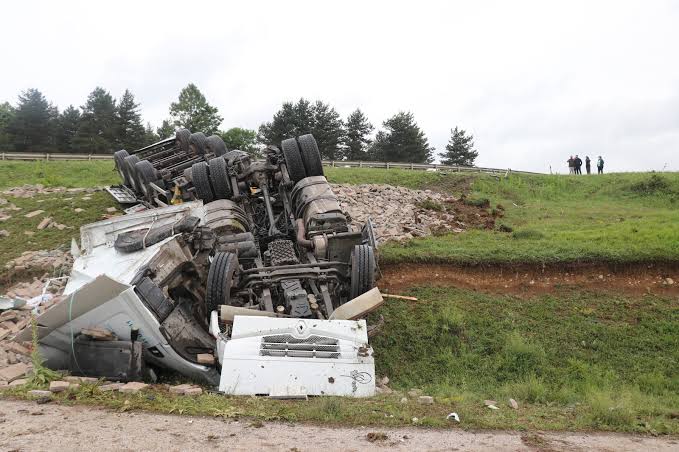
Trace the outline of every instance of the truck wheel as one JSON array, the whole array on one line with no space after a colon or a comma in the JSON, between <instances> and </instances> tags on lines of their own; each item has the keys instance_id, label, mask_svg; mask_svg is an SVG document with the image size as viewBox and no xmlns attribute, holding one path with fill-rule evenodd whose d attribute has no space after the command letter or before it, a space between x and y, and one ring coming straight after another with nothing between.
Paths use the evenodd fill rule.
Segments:
<instances>
[{"instance_id":1,"label":"truck wheel","mask_svg":"<svg viewBox=\"0 0 679 452\"><path fill-rule=\"evenodd\" d=\"M232 194L226 162L223 157L215 157L208 162L209 168L209 176L214 193L216 199L229 199Z\"/></svg>"},{"instance_id":2,"label":"truck wheel","mask_svg":"<svg viewBox=\"0 0 679 452\"><path fill-rule=\"evenodd\" d=\"M214 194L213 194L209 179L209 173L208 164L205 162L197 162L192 167L191 174L197 197L205 203L213 202L214 198Z\"/></svg>"},{"instance_id":3,"label":"truck wheel","mask_svg":"<svg viewBox=\"0 0 679 452\"><path fill-rule=\"evenodd\" d=\"M289 175L293 182L296 183L300 180L306 178L306 172L297 142L294 138L282 140L281 146Z\"/></svg>"},{"instance_id":4,"label":"truck wheel","mask_svg":"<svg viewBox=\"0 0 679 452\"><path fill-rule=\"evenodd\" d=\"M192 133L187 129L180 129L176 131L175 136L180 151L185 152L185 153L189 151L189 139Z\"/></svg>"},{"instance_id":5,"label":"truck wheel","mask_svg":"<svg viewBox=\"0 0 679 452\"><path fill-rule=\"evenodd\" d=\"M373 247L366 245L356 245L352 254L351 279L351 299L352 299L372 289L375 285L375 269L376 265Z\"/></svg>"},{"instance_id":6,"label":"truck wheel","mask_svg":"<svg viewBox=\"0 0 679 452\"><path fill-rule=\"evenodd\" d=\"M206 146L206 152L218 157L223 156L227 151L226 145L221 137L217 135L212 135L206 139L205 148Z\"/></svg>"},{"instance_id":7,"label":"truck wheel","mask_svg":"<svg viewBox=\"0 0 679 452\"><path fill-rule=\"evenodd\" d=\"M307 177L316 176L322 176L324 175L321 157L315 138L310 133L297 138L299 145L300 151L305 168Z\"/></svg>"},{"instance_id":8,"label":"truck wheel","mask_svg":"<svg viewBox=\"0 0 679 452\"><path fill-rule=\"evenodd\" d=\"M141 190L138 186L138 179L136 169L136 165L140 160L136 155L132 155L124 158L125 167L130 184L131 187L135 192L140 193Z\"/></svg>"},{"instance_id":9,"label":"truck wheel","mask_svg":"<svg viewBox=\"0 0 679 452\"><path fill-rule=\"evenodd\" d=\"M130 184L127 174L125 170L125 160L130 154L125 150L120 150L114 153L114 160L116 169L120 176L123 182L123 185L129 186Z\"/></svg>"},{"instance_id":10,"label":"truck wheel","mask_svg":"<svg viewBox=\"0 0 679 452\"><path fill-rule=\"evenodd\" d=\"M230 296L230 292L233 282L233 276L239 265L237 255L229 252L217 252L214 257L210 266L207 279L206 302L206 308L208 316L221 305L229 304Z\"/></svg>"},{"instance_id":11,"label":"truck wheel","mask_svg":"<svg viewBox=\"0 0 679 452\"><path fill-rule=\"evenodd\" d=\"M202 132L198 132L190 135L189 142L189 146L192 151L195 155L201 155L205 154L206 137Z\"/></svg>"},{"instance_id":12,"label":"truck wheel","mask_svg":"<svg viewBox=\"0 0 679 452\"><path fill-rule=\"evenodd\" d=\"M148 184L152 182L156 182L158 179L155 168L153 166L148 160L144 160L139 162L135 165L139 183L141 191L147 201L151 202L153 199L155 194L153 189Z\"/></svg>"}]
</instances>

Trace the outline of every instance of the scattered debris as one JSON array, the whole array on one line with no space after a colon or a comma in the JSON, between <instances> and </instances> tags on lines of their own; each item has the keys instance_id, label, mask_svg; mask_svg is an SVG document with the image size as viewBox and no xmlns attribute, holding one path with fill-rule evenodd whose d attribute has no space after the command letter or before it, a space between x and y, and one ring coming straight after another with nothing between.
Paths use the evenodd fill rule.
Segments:
<instances>
[{"instance_id":1,"label":"scattered debris","mask_svg":"<svg viewBox=\"0 0 679 452\"><path fill-rule=\"evenodd\" d=\"M55 393L62 392L67 390L71 384L67 381L51 381L49 387L50 392Z\"/></svg>"},{"instance_id":2,"label":"scattered debris","mask_svg":"<svg viewBox=\"0 0 679 452\"><path fill-rule=\"evenodd\" d=\"M124 393L129 393L134 394L148 387L149 385L144 383L138 382L129 382L119 388L119 392Z\"/></svg>"},{"instance_id":3,"label":"scattered debris","mask_svg":"<svg viewBox=\"0 0 679 452\"><path fill-rule=\"evenodd\" d=\"M112 341L118 338L111 331L97 328L90 328L88 329L82 329L80 333L91 339L101 341Z\"/></svg>"},{"instance_id":4,"label":"scattered debris","mask_svg":"<svg viewBox=\"0 0 679 452\"><path fill-rule=\"evenodd\" d=\"M516 400L510 397L509 402L510 407L517 411L518 408L518 404Z\"/></svg>"},{"instance_id":5,"label":"scattered debris","mask_svg":"<svg viewBox=\"0 0 679 452\"><path fill-rule=\"evenodd\" d=\"M54 187L46 187L41 184L26 184L22 186L10 188L2 191L2 195L21 198L30 198L39 195L58 193L93 193L102 190L102 188L76 188ZM6 203L0 203L0 205L6 204L8 200L4 200Z\"/></svg>"},{"instance_id":6,"label":"scattered debris","mask_svg":"<svg viewBox=\"0 0 679 452\"><path fill-rule=\"evenodd\" d=\"M213 354L198 354L197 357L197 362L198 364L209 365L214 365L215 359Z\"/></svg>"},{"instance_id":7,"label":"scattered debris","mask_svg":"<svg viewBox=\"0 0 679 452\"><path fill-rule=\"evenodd\" d=\"M111 383L100 386L99 389L100 391L105 392L113 391L117 391L125 385L124 383Z\"/></svg>"},{"instance_id":8,"label":"scattered debris","mask_svg":"<svg viewBox=\"0 0 679 452\"><path fill-rule=\"evenodd\" d=\"M11 234L6 230L0 230L0 237L7 237Z\"/></svg>"},{"instance_id":9,"label":"scattered debris","mask_svg":"<svg viewBox=\"0 0 679 452\"><path fill-rule=\"evenodd\" d=\"M403 396L400 400L400 403L403 404L407 404L408 402L408 398L404 397Z\"/></svg>"},{"instance_id":10,"label":"scattered debris","mask_svg":"<svg viewBox=\"0 0 679 452\"><path fill-rule=\"evenodd\" d=\"M106 212L111 213L115 213L119 210L115 207L110 207L106 209Z\"/></svg>"},{"instance_id":11,"label":"scattered debris","mask_svg":"<svg viewBox=\"0 0 679 452\"><path fill-rule=\"evenodd\" d=\"M418 399L418 403L423 404L433 404L434 402L434 400L432 396L419 396Z\"/></svg>"},{"instance_id":12,"label":"scattered debris","mask_svg":"<svg viewBox=\"0 0 679 452\"><path fill-rule=\"evenodd\" d=\"M31 390L27 392L29 396L38 397L50 397L52 393L51 391L43 390Z\"/></svg>"},{"instance_id":13,"label":"scattered debris","mask_svg":"<svg viewBox=\"0 0 679 452\"><path fill-rule=\"evenodd\" d=\"M382 432L370 432L366 435L366 439L370 442L386 441L388 438L387 434L386 434Z\"/></svg>"},{"instance_id":14,"label":"scattered debris","mask_svg":"<svg viewBox=\"0 0 679 452\"><path fill-rule=\"evenodd\" d=\"M45 210L37 210L28 213L24 215L27 218L32 218L45 212L43 211Z\"/></svg>"},{"instance_id":15,"label":"scattered debris","mask_svg":"<svg viewBox=\"0 0 679 452\"><path fill-rule=\"evenodd\" d=\"M405 296L390 294L384 294L383 292L382 296L385 298L401 299L411 301L418 301L418 298L410 296Z\"/></svg>"},{"instance_id":16,"label":"scattered debris","mask_svg":"<svg viewBox=\"0 0 679 452\"><path fill-rule=\"evenodd\" d=\"M459 423L460 421L459 415L457 413L453 412L451 413L449 413L446 418L448 420L452 420Z\"/></svg>"},{"instance_id":17,"label":"scattered debris","mask_svg":"<svg viewBox=\"0 0 679 452\"><path fill-rule=\"evenodd\" d=\"M52 218L50 217L46 217L38 224L37 228L38 230L42 230L48 227L52 222Z\"/></svg>"},{"instance_id":18,"label":"scattered debris","mask_svg":"<svg viewBox=\"0 0 679 452\"><path fill-rule=\"evenodd\" d=\"M374 225L377 238L383 241L403 241L442 232L460 232L467 226L452 212L462 207L459 199L429 190L417 190L381 184L368 184L356 185L332 184L332 189L339 199L341 208L349 214L354 225L362 225L369 217Z\"/></svg>"},{"instance_id":19,"label":"scattered debris","mask_svg":"<svg viewBox=\"0 0 679 452\"><path fill-rule=\"evenodd\" d=\"M407 392L408 397L412 398L419 397L421 394L422 396L422 390L417 388L413 388Z\"/></svg>"},{"instance_id":20,"label":"scattered debris","mask_svg":"<svg viewBox=\"0 0 679 452\"><path fill-rule=\"evenodd\" d=\"M20 362L0 369L0 381L5 381L11 384L14 381L27 374L27 372L33 368L26 363Z\"/></svg>"}]
</instances>

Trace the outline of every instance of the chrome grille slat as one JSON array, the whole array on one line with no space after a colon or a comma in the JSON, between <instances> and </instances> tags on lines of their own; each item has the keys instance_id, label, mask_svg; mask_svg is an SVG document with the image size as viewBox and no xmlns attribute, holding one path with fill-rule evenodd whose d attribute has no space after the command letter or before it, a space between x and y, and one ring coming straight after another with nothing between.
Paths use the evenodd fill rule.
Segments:
<instances>
[{"instance_id":1,"label":"chrome grille slat","mask_svg":"<svg viewBox=\"0 0 679 452\"><path fill-rule=\"evenodd\" d=\"M335 339L316 335L312 335L306 338L297 338L288 334L272 335L263 337L260 348L260 356L288 357L315 358L325 358L338 359L341 355L339 347L339 341Z\"/></svg>"}]
</instances>

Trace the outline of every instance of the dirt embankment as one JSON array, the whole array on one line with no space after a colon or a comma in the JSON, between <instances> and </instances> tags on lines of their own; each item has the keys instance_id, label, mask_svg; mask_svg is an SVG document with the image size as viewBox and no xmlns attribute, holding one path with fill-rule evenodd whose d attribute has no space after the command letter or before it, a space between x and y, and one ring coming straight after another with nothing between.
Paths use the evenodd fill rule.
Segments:
<instances>
[{"instance_id":1,"label":"dirt embankment","mask_svg":"<svg viewBox=\"0 0 679 452\"><path fill-rule=\"evenodd\" d=\"M454 287L498 294L509 294L523 296L556 293L563 290L576 289L613 292L622 294L639 295L647 293L659 295L679 296L679 263L671 264L632 264L615 266L598 264L564 264L549 266L532 265L494 266L468 266L412 264L399 264L382 266L383 277L378 283L381 289L394 293L399 293L416 286Z\"/></svg>"}]
</instances>

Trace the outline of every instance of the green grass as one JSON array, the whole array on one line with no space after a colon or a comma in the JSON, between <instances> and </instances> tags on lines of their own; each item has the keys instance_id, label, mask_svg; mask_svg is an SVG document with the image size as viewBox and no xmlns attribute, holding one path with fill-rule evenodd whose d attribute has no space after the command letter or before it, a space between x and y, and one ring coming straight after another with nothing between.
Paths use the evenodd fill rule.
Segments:
<instances>
[{"instance_id":1,"label":"green grass","mask_svg":"<svg viewBox=\"0 0 679 452\"><path fill-rule=\"evenodd\" d=\"M634 262L679 261L679 182L679 173L652 174L646 173L611 174L602 176L512 175L506 178L483 175L468 175L414 172L403 170L351 169L336 168L327 170L331 181L355 183L363 182L390 183L416 188L435 189L459 196L469 186L469 198L473 200L490 199L490 210L500 204L504 209L504 216L496 221L496 230L470 230L464 233L417 239L404 245L390 244L381 249L383 262L431 262L467 264L484 263ZM502 232L500 225L508 232Z\"/></svg>"},{"instance_id":2,"label":"green grass","mask_svg":"<svg viewBox=\"0 0 679 452\"><path fill-rule=\"evenodd\" d=\"M47 187L65 187L69 188L86 187L99 187L121 183L118 173L114 171L113 160L110 161L0 161L0 190L27 184L41 184Z\"/></svg>"},{"instance_id":3,"label":"green grass","mask_svg":"<svg viewBox=\"0 0 679 452\"><path fill-rule=\"evenodd\" d=\"M4 214L11 215L10 219L0 222L0 229L5 230L9 233L9 237L0 237L0 282L6 273L5 265L8 261L17 257L24 251L41 250L52 250L61 246L66 247L70 244L71 238L80 239L80 226L100 220L108 207L120 207L110 195L102 190L94 193L64 193L40 195L30 198L3 197L21 209L17 211L5 211ZM57 223L66 225L68 229L60 230L53 228L38 230L37 226L45 217L50 217ZM44 209L44 213L31 218L25 218L26 213ZM75 208L83 208L84 212L75 212ZM34 232L31 236L26 235L25 231ZM91 197L84 201L82 197Z\"/></svg>"},{"instance_id":4,"label":"green grass","mask_svg":"<svg viewBox=\"0 0 679 452\"><path fill-rule=\"evenodd\" d=\"M461 416L461 428L548 430L600 430L662 434L679 434L679 339L679 313L675 300L656 296L629 297L572 290L553 296L544 295L526 299L509 296L487 295L472 291L440 288L414 288L409 292L420 299L416 302L390 299L379 312L386 320L381 334L372 340L379 375L387 375L396 394L365 400L333 398L313 398L306 402L276 401L259 398L225 396L209 394L196 398L173 396L162 388L140 395L102 394L86 384L70 402L67 395L57 397L64 402L103 405L122 410L135 409L224 417L252 417L263 420L321 422L340 425L410 425L414 416L419 419L418 425L449 428L453 425L444 418L453 410ZM413 399L402 405L399 400L410 388L419 388L436 399L434 406L420 405ZM500 411L494 411L484 407L484 399L497 400ZM6 394L25 398L26 387ZM518 411L508 407L509 397L519 402Z\"/></svg>"}]
</instances>

